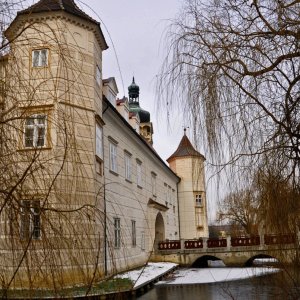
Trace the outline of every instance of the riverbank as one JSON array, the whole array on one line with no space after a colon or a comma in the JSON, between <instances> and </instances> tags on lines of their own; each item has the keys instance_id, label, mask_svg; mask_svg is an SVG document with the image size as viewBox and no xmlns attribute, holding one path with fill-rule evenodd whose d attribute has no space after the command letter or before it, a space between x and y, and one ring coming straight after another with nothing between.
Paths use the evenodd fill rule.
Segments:
<instances>
[{"instance_id":1,"label":"riverbank","mask_svg":"<svg viewBox=\"0 0 300 300\"><path fill-rule=\"evenodd\" d=\"M130 280L134 283L132 290L137 290L142 288L148 284L155 282L159 280L164 276L174 271L178 266L178 264L165 262L160 262L162 263L148 263L143 267L138 269L123 273L123 274L115 276L115 278L129 279Z\"/></svg>"}]
</instances>

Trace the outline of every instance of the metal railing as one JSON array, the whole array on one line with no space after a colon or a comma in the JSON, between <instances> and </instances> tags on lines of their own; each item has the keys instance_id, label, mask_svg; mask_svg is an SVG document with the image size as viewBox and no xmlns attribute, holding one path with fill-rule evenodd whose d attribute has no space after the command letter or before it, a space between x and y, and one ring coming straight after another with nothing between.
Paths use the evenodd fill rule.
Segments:
<instances>
[{"instance_id":1,"label":"metal railing","mask_svg":"<svg viewBox=\"0 0 300 300\"><path fill-rule=\"evenodd\" d=\"M238 237L230 237L218 239L202 238L198 239L182 240L170 240L162 241L158 243L158 250L180 250L207 249L207 248L211 249L215 248L232 247L258 246L263 245L287 245L294 244L298 241L295 234L273 235L267 235L262 236Z\"/></svg>"}]
</instances>

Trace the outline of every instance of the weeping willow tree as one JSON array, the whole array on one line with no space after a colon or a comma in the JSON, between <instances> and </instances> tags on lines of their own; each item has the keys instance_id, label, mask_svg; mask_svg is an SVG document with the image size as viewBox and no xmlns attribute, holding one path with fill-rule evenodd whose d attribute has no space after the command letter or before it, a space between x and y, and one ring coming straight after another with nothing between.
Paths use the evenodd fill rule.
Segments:
<instances>
[{"instance_id":1,"label":"weeping willow tree","mask_svg":"<svg viewBox=\"0 0 300 300\"><path fill-rule=\"evenodd\" d=\"M288 1L266 0L261 1L229 0L212 1L186 0L179 16L172 22L167 34L168 51L162 70L158 88L161 96L160 103L169 110L183 108L186 116L194 130L195 140L207 146L207 154L211 163L222 176L222 182L229 178L225 184L229 191L248 189L250 183L256 178L259 169L264 174L272 173L293 190L295 195L299 194L300 140L300 95L299 90L300 76L299 27L300 2L292 0ZM261 184L260 190L267 182L263 180L258 180L256 184ZM300 200L295 196L293 200L297 204ZM275 209L280 210L284 201ZM273 205L271 200L268 205ZM272 222L277 222L274 217Z\"/></svg>"}]
</instances>

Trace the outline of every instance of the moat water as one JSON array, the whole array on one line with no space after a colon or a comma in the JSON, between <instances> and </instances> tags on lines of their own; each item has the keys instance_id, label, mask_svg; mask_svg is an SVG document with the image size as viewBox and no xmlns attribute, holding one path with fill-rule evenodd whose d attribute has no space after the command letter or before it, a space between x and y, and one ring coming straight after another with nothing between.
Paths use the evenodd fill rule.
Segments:
<instances>
[{"instance_id":1,"label":"moat water","mask_svg":"<svg viewBox=\"0 0 300 300\"><path fill-rule=\"evenodd\" d=\"M293 300L300 299L300 268L294 268L287 270L282 270L278 273L245 279L239 280L219 282L209 283L191 284L171 285L173 284L156 285L146 293L136 298L140 300L197 300L201 299L206 300L222 300L226 299L249 300L255 299L262 300L276 299L285 300ZM214 268L207 269L213 276ZM230 272L230 268L225 268L222 270Z\"/></svg>"}]
</instances>

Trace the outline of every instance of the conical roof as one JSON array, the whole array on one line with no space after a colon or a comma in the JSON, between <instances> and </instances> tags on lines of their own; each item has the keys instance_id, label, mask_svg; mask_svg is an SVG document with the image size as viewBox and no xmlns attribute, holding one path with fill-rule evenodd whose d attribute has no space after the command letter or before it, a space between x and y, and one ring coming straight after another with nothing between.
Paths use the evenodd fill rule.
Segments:
<instances>
[{"instance_id":1,"label":"conical roof","mask_svg":"<svg viewBox=\"0 0 300 300\"><path fill-rule=\"evenodd\" d=\"M167 160L168 162L174 159L175 158L182 157L186 157L190 156L195 157L200 157L204 159L205 159L205 157L195 149L186 135L185 133L181 140L177 149Z\"/></svg>"},{"instance_id":2,"label":"conical roof","mask_svg":"<svg viewBox=\"0 0 300 300\"><path fill-rule=\"evenodd\" d=\"M74 0L40 0L40 1L29 7L28 8L18 12L17 15L36 13L46 12L53 11L60 11L62 10L66 12L79 17L87 20L99 25L99 22L98 22L89 16L85 13L75 4Z\"/></svg>"}]
</instances>

